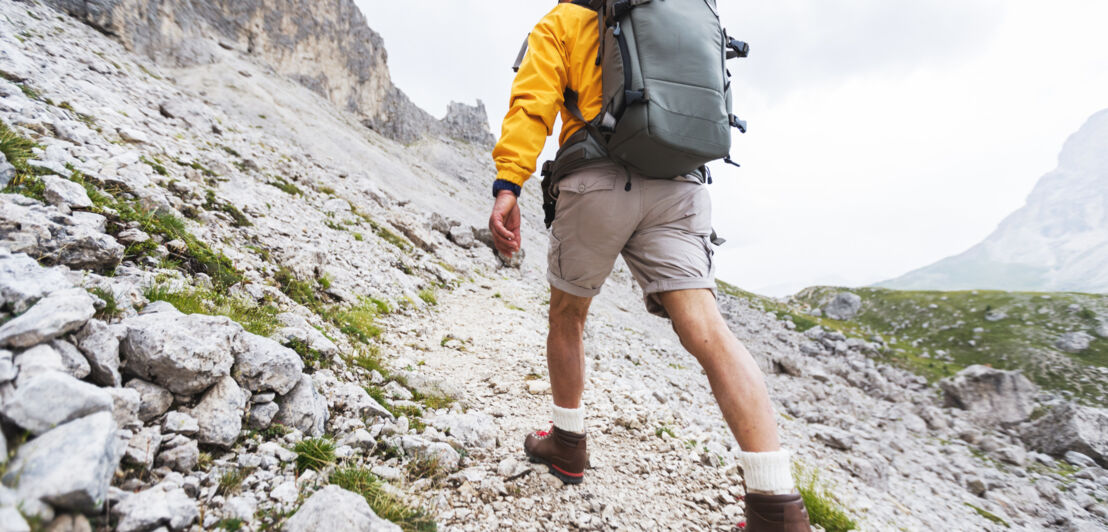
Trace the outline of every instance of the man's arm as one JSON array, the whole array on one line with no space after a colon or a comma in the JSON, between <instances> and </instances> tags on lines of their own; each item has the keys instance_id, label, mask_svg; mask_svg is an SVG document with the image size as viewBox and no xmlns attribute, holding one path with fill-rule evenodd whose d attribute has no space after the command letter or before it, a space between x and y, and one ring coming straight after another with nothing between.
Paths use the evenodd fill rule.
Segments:
<instances>
[{"instance_id":1,"label":"man's arm","mask_svg":"<svg viewBox=\"0 0 1108 532\"><path fill-rule=\"evenodd\" d=\"M498 174L492 190L497 199L490 220L490 227L497 249L506 256L511 256L520 246L520 217L516 197L520 194L522 185L535 172L537 159L554 127L555 121L563 105L564 92L567 82L564 47L557 30L555 17L548 16L535 27L528 39L528 52L513 83L509 110L502 124L500 140L492 151Z\"/></svg>"}]
</instances>

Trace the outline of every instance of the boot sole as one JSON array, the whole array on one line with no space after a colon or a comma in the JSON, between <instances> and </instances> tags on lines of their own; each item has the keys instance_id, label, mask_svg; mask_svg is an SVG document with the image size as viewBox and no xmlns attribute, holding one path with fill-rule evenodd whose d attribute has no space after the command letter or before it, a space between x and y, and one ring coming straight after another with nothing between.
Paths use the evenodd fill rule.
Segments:
<instances>
[{"instance_id":1,"label":"boot sole","mask_svg":"<svg viewBox=\"0 0 1108 532\"><path fill-rule=\"evenodd\" d=\"M528 458L531 463L542 464L547 466L548 472L560 480L565 484L578 485L583 482L583 473L577 476L566 473L562 471L548 461L538 457L529 455Z\"/></svg>"}]
</instances>

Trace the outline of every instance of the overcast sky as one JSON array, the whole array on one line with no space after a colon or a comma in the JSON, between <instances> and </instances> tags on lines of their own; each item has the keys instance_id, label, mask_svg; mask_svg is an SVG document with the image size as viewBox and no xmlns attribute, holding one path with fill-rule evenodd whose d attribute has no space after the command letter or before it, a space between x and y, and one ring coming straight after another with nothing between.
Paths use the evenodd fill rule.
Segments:
<instances>
[{"instance_id":1,"label":"overcast sky","mask_svg":"<svg viewBox=\"0 0 1108 532\"><path fill-rule=\"evenodd\" d=\"M721 15L732 36L751 42L751 58L733 64L736 113L750 122L750 133L735 136L733 156L744 168L715 167L716 181L712 188L715 227L729 242L717 253L720 278L752 290L779 296L813 284L860 285L884 280L964 250L986 237L1006 215L1021 206L1039 177L1054 168L1062 143L1095 112L1108 107L1108 2L1101 0L784 0L720 0ZM385 38L393 81L419 105L441 117L449 101L485 101L495 134L505 113L513 74L509 68L526 33L556 2L532 0L357 0L373 29ZM538 182L526 185L524 193L538 193Z\"/></svg>"}]
</instances>

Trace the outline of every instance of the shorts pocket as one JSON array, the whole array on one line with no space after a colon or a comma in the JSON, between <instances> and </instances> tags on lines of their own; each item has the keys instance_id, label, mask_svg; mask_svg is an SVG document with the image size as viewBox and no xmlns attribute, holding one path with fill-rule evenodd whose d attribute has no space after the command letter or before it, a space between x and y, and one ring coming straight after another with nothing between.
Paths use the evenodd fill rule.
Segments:
<instances>
[{"instance_id":1,"label":"shorts pocket","mask_svg":"<svg viewBox=\"0 0 1108 532\"><path fill-rule=\"evenodd\" d=\"M586 168L585 169L568 174L558 182L557 186L559 197L562 193L583 194L591 192L614 189L616 180L618 175L623 175L618 168L614 167Z\"/></svg>"}]
</instances>

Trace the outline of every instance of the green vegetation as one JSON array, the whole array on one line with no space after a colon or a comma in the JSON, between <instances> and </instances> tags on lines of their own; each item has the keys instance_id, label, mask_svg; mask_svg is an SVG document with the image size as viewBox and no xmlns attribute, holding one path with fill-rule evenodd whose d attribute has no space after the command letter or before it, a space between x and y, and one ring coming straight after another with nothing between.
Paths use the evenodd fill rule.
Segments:
<instances>
[{"instance_id":1,"label":"green vegetation","mask_svg":"<svg viewBox=\"0 0 1108 532\"><path fill-rule=\"evenodd\" d=\"M220 211L226 213L233 219L235 227L246 227L254 225L250 221L240 210L230 203L226 201L217 199L213 190L208 190L206 196L206 201L203 207L210 211Z\"/></svg>"},{"instance_id":2,"label":"green vegetation","mask_svg":"<svg viewBox=\"0 0 1108 532\"><path fill-rule=\"evenodd\" d=\"M285 435L292 431L290 428L278 423L273 423L268 427L258 432L259 435L265 440L271 440Z\"/></svg>"},{"instance_id":3,"label":"green vegetation","mask_svg":"<svg viewBox=\"0 0 1108 532\"><path fill-rule=\"evenodd\" d=\"M236 469L232 469L225 472L220 476L217 488L217 493L225 497L236 494L240 489L245 476L241 470Z\"/></svg>"},{"instance_id":4,"label":"green vegetation","mask_svg":"<svg viewBox=\"0 0 1108 532\"><path fill-rule=\"evenodd\" d=\"M111 193L101 191L86 181L77 171L70 179L84 185L94 205L92 210L109 218L108 231L114 235L125 229L127 224L134 222L138 224L140 229L151 235L160 235L168 241L178 240L184 244L184 250L169 249L170 258L179 262L181 269L187 274L205 273L211 278L214 286L221 292L242 280L241 275L226 256L213 250L206 244L198 239L188 231L183 220L171 214L152 212L133 201L116 199ZM147 244L142 250L142 254L153 254L153 244ZM123 196L123 191L114 190L113 193Z\"/></svg>"},{"instance_id":5,"label":"green vegetation","mask_svg":"<svg viewBox=\"0 0 1108 532\"><path fill-rule=\"evenodd\" d=\"M808 512L811 524L818 525L828 532L844 532L856 529L858 524L841 508L829 489L819 480L817 472L808 470L798 463L794 462L793 474L796 481L797 488L802 497Z\"/></svg>"},{"instance_id":6,"label":"green vegetation","mask_svg":"<svg viewBox=\"0 0 1108 532\"><path fill-rule=\"evenodd\" d=\"M657 437L661 438L664 433L672 438L676 438L676 434L674 432L670 427L666 426L663 426L656 428L655 433Z\"/></svg>"},{"instance_id":7,"label":"green vegetation","mask_svg":"<svg viewBox=\"0 0 1108 532\"><path fill-rule=\"evenodd\" d=\"M16 170L15 176L8 185L2 191L22 194L43 201L43 185L37 177L36 171L26 163L33 155L33 149L38 145L32 141L18 134L3 122L0 122L0 150L8 161Z\"/></svg>"},{"instance_id":8,"label":"green vegetation","mask_svg":"<svg viewBox=\"0 0 1108 532\"><path fill-rule=\"evenodd\" d=\"M94 287L88 290L91 294L104 301L105 305L103 308L98 310L94 316L97 319L110 322L121 315L122 311L119 307L113 293L109 290L98 287Z\"/></svg>"},{"instance_id":9,"label":"green vegetation","mask_svg":"<svg viewBox=\"0 0 1108 532\"><path fill-rule=\"evenodd\" d=\"M369 344L372 340L380 335L383 331L374 323L380 312L379 307L370 300L363 299L358 305L329 311L324 315L345 334L365 344Z\"/></svg>"},{"instance_id":10,"label":"green vegetation","mask_svg":"<svg viewBox=\"0 0 1108 532\"><path fill-rule=\"evenodd\" d=\"M282 177L273 176L273 179L267 182L267 184L283 191L290 195L302 196L303 194L299 188Z\"/></svg>"},{"instance_id":11,"label":"green vegetation","mask_svg":"<svg viewBox=\"0 0 1108 532\"><path fill-rule=\"evenodd\" d=\"M307 368L327 368L331 365L330 360L317 350L313 349L304 342L295 338L290 340L284 345L298 353Z\"/></svg>"},{"instance_id":12,"label":"green vegetation","mask_svg":"<svg viewBox=\"0 0 1108 532\"><path fill-rule=\"evenodd\" d=\"M425 479L430 479L434 481L439 481L446 475L440 464L438 459L433 457L418 457L411 460L405 464L405 469L410 480Z\"/></svg>"},{"instance_id":13,"label":"green vegetation","mask_svg":"<svg viewBox=\"0 0 1108 532\"><path fill-rule=\"evenodd\" d=\"M967 502L966 501L965 505L969 507L988 520L1001 525L1007 528L1011 527L1004 519L984 509Z\"/></svg>"},{"instance_id":14,"label":"green vegetation","mask_svg":"<svg viewBox=\"0 0 1108 532\"><path fill-rule=\"evenodd\" d=\"M241 530L244 524L243 520L239 518L226 518L219 521L214 525L216 529L221 529L233 532Z\"/></svg>"},{"instance_id":15,"label":"green vegetation","mask_svg":"<svg viewBox=\"0 0 1108 532\"><path fill-rule=\"evenodd\" d=\"M365 468L349 467L343 467L332 473L329 479L331 483L363 496L377 515L397 524L406 532L433 532L437 530L437 526L433 518L423 509L409 506L386 491L381 481Z\"/></svg>"},{"instance_id":16,"label":"green vegetation","mask_svg":"<svg viewBox=\"0 0 1108 532\"><path fill-rule=\"evenodd\" d=\"M141 161L149 166L158 174L162 176L168 176L169 173L165 166L160 163L157 159L151 160L145 156L141 156L140 159Z\"/></svg>"},{"instance_id":17,"label":"green vegetation","mask_svg":"<svg viewBox=\"0 0 1108 532\"><path fill-rule=\"evenodd\" d=\"M1002 369L1018 369L1044 389L1073 391L1077 399L1089 403L1102 403L1102 396L1108 388L1108 377L1091 369L1108 366L1108 339L1094 336L1089 348L1077 354L1065 353L1054 346L1058 336L1079 330L1092 333L1102 319L1108 319L1108 296L1072 293L1041 293L986 291L899 291L875 288L861 288L850 290L862 298L863 308L857 317L849 321L809 317L825 327L867 339L879 334L890 347L879 357L934 381L953 374L969 365L985 364ZM817 287L804 290L795 297L797 303L817 308L841 289Z\"/></svg>"},{"instance_id":18,"label":"green vegetation","mask_svg":"<svg viewBox=\"0 0 1108 532\"><path fill-rule=\"evenodd\" d=\"M271 305L257 305L249 301L217 292L196 288L172 292L167 286L159 285L146 289L144 295L149 301L166 301L185 314L204 314L225 316L242 325L245 330L261 336L268 336L276 330L279 324L276 317L279 312L277 308Z\"/></svg>"},{"instance_id":19,"label":"green vegetation","mask_svg":"<svg viewBox=\"0 0 1108 532\"><path fill-rule=\"evenodd\" d=\"M434 289L430 288L421 290L418 294L419 298L429 305L437 305L437 298Z\"/></svg>"},{"instance_id":20,"label":"green vegetation","mask_svg":"<svg viewBox=\"0 0 1108 532\"><path fill-rule=\"evenodd\" d=\"M335 463L335 444L330 438L326 437L306 439L299 442L294 446L293 451L297 453L296 465L297 473L300 474L309 469L319 471L331 464Z\"/></svg>"}]
</instances>

